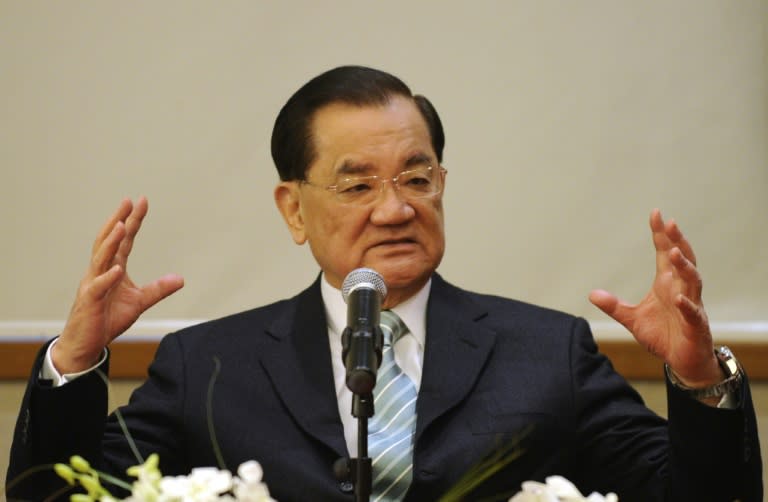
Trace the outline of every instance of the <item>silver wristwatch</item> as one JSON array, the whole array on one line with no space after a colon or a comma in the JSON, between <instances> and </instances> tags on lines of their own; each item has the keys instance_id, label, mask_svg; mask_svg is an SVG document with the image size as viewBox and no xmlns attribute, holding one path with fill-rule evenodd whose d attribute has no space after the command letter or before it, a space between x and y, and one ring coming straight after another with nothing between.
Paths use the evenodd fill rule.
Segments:
<instances>
[{"instance_id":1,"label":"silver wristwatch","mask_svg":"<svg viewBox=\"0 0 768 502\"><path fill-rule=\"evenodd\" d=\"M727 346L722 346L715 349L715 354L721 367L726 374L726 378L722 381L709 387L699 388L691 388L682 383L674 374L667 364L665 364L665 369L667 377L674 386L685 392L694 399L700 400L715 397L721 397L727 393L734 392L740 388L743 378L744 373L741 365Z\"/></svg>"}]
</instances>

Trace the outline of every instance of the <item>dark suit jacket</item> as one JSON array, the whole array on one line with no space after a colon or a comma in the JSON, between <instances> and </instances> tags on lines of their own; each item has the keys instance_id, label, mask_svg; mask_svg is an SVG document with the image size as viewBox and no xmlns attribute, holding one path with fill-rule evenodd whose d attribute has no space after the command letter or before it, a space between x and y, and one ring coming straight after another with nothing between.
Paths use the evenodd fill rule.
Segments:
<instances>
[{"instance_id":1,"label":"dark suit jacket","mask_svg":"<svg viewBox=\"0 0 768 502\"><path fill-rule=\"evenodd\" d=\"M406 500L423 501L435 500L487 454L511 444L519 446L524 452L467 498L475 501L483 495L501 499L519 490L521 481L556 474L565 475L584 491L617 492L622 502L664 500L762 500L761 462L755 420L747 384L736 410L711 409L669 388L669 423L652 413L598 351L585 320L511 300L472 293L451 286L435 274L427 309L427 333L422 382L418 400L413 482ZM159 452L164 474L182 474L199 465L217 465L217 447L230 470L249 458L260 461L273 496L280 501L319 500L351 501L355 499L333 475L332 464L348 454L335 395L325 315L318 281L294 298L183 330L163 338L146 382L121 411L129 432L141 453ZM76 452L120 476L137 461L114 415L105 422L107 395L105 383L94 373L59 388L47 388L36 379L41 361L37 361L15 432L8 481L30 466L62 460ZM62 483L38 472L16 485L9 495L38 501Z\"/></svg>"}]
</instances>

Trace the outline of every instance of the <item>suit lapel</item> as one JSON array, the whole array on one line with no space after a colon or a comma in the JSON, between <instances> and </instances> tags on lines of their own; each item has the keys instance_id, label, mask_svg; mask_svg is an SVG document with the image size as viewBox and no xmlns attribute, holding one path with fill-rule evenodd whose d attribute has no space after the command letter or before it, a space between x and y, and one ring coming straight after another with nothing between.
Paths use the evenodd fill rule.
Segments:
<instances>
[{"instance_id":1,"label":"suit lapel","mask_svg":"<svg viewBox=\"0 0 768 502\"><path fill-rule=\"evenodd\" d=\"M327 324L318 281L287 304L287 309L267 328L272 342L265 345L260 360L276 390L292 417L305 432L328 446L340 456L348 455L337 403L327 333ZM462 401L472 389L495 343L496 335L494 331L481 327L477 321L487 315L487 311L480 308L458 289L446 283L435 273L427 311L427 334L422 379L417 407L417 420L416 440L431 423Z\"/></svg>"},{"instance_id":2,"label":"suit lapel","mask_svg":"<svg viewBox=\"0 0 768 502\"><path fill-rule=\"evenodd\" d=\"M486 316L488 311L480 308L458 289L446 283L439 275L434 274L427 311L427 332L422 379L417 408L417 420L416 441L432 422L462 401L472 389L495 343L496 335L494 331L480 326L477 321Z\"/></svg>"},{"instance_id":3,"label":"suit lapel","mask_svg":"<svg viewBox=\"0 0 768 502\"><path fill-rule=\"evenodd\" d=\"M266 345L260 359L279 396L294 419L305 432L332 448L340 456L347 456L347 449L337 404L328 338L327 323L318 280L312 286L290 301L283 315L277 318L268 329L272 343Z\"/></svg>"}]
</instances>

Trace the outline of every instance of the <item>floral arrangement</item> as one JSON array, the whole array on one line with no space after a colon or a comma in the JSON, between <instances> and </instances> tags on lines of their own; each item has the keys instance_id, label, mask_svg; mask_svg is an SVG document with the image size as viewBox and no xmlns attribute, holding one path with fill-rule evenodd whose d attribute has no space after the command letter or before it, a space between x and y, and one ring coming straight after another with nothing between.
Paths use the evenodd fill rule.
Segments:
<instances>
[{"instance_id":1,"label":"floral arrangement","mask_svg":"<svg viewBox=\"0 0 768 502\"><path fill-rule=\"evenodd\" d=\"M259 463L252 460L239 465L237 476L233 476L229 471L212 467L194 468L188 476L163 476L158 468L159 458L157 454L151 454L143 464L129 468L127 474L137 479L131 484L94 470L83 457L73 456L70 460L70 464L56 464L54 468L55 472L73 486L78 484L86 490L86 494L75 494L70 497L71 502L160 502L276 502L270 496L267 486L262 481L263 472ZM125 499L117 499L101 485L100 478L131 491L131 495Z\"/></svg>"},{"instance_id":2,"label":"floral arrangement","mask_svg":"<svg viewBox=\"0 0 768 502\"><path fill-rule=\"evenodd\" d=\"M93 469L86 460L78 456L73 456L68 464L55 464L54 471L72 486L80 484L88 493L71 495L70 502L161 502L275 502L262 480L263 471L259 463L252 460L239 465L236 477L227 470L212 467L194 468L188 476L163 476L158 468L159 457L154 453L144 463L128 469L128 474L137 479L130 485L123 481ZM612 493L605 496L594 493L585 498L572 483L560 476L549 476L545 483L527 481L522 484L522 491L510 498L508 502L618 502L618 497ZM117 499L101 485L100 478L129 490L131 494L127 499Z\"/></svg>"}]
</instances>

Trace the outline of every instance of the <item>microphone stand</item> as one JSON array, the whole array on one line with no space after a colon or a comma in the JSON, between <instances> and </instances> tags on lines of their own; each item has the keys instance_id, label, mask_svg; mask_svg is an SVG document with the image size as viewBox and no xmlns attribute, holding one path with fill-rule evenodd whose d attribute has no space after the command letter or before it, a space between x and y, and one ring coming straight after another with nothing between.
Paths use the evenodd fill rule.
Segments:
<instances>
[{"instance_id":1,"label":"microphone stand","mask_svg":"<svg viewBox=\"0 0 768 502\"><path fill-rule=\"evenodd\" d=\"M353 482L356 502L369 502L372 489L372 460L368 455L368 419L374 415L374 401L372 392L376 382L376 371L381 362L381 351L383 343L383 335L379 326L375 324L368 329L352 333L351 329L346 329L342 335L343 353L346 363L350 362L346 355L352 354L351 359L357 356L357 361L366 361L366 364L348 364L347 386L353 392L352 411L352 416L358 419L358 439L357 458L348 459L341 471L341 477L348 478Z\"/></svg>"},{"instance_id":2,"label":"microphone stand","mask_svg":"<svg viewBox=\"0 0 768 502\"><path fill-rule=\"evenodd\" d=\"M365 394L353 394L352 415L358 419L358 446L357 450L358 457L350 459L349 464L349 471L351 475L351 480L354 485L355 497L356 502L369 502L372 489L372 461L368 454L368 420L374 413L374 405L372 392Z\"/></svg>"}]
</instances>

